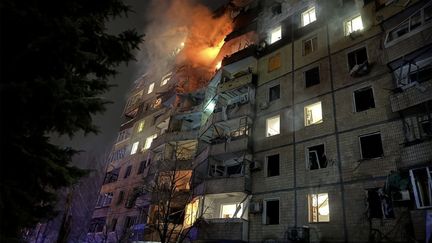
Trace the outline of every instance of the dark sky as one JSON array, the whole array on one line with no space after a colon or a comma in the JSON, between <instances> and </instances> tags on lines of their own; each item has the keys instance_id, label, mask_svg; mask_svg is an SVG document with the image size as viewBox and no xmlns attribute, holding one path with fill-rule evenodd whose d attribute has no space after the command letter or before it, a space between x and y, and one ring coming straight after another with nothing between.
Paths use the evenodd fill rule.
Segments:
<instances>
[{"instance_id":1,"label":"dark sky","mask_svg":"<svg viewBox=\"0 0 432 243\"><path fill-rule=\"evenodd\" d=\"M82 134L77 134L72 140L66 137L55 139L54 142L64 146L70 146L75 149L87 151L86 153L94 156L101 155L110 150L111 146L116 138L118 130L122 121L122 112L128 92L134 80L141 76L138 70L141 64L136 62L132 62L127 65L123 65L118 68L118 75L110 82L118 86L113 88L104 97L114 103L108 105L105 113L96 115L93 119L100 129L100 133L96 135L92 134L85 136ZM134 12L129 14L127 18L117 19L108 25L108 29L114 33L127 29L135 28L141 34L145 34L146 18L145 14L148 10L149 0L125 0L126 4L130 5ZM217 8L229 0L200 0L198 1L212 9ZM85 154L82 154L83 158Z\"/></svg>"}]
</instances>

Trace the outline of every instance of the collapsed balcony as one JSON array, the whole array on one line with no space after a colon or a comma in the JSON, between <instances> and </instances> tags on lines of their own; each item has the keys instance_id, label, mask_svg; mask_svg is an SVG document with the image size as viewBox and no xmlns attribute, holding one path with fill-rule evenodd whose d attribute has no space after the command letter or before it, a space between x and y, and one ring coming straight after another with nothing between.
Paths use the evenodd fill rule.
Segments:
<instances>
[{"instance_id":1,"label":"collapsed balcony","mask_svg":"<svg viewBox=\"0 0 432 243\"><path fill-rule=\"evenodd\" d=\"M191 168L191 161L195 156L197 150L197 146L198 142L195 140L184 140L182 141L172 142L172 141L159 146L153 150L153 155L151 159L158 169L158 170L163 171L179 169L186 169Z\"/></svg>"}]
</instances>

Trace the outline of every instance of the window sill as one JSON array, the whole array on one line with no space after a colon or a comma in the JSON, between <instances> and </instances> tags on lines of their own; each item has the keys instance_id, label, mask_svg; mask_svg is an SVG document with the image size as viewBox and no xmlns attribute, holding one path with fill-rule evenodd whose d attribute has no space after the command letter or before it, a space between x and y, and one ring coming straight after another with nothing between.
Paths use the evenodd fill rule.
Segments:
<instances>
[{"instance_id":1,"label":"window sill","mask_svg":"<svg viewBox=\"0 0 432 243\"><path fill-rule=\"evenodd\" d=\"M379 156L381 157L367 158L363 158L357 161L357 162L361 162L375 160L382 159L385 157L383 156Z\"/></svg>"}]
</instances>

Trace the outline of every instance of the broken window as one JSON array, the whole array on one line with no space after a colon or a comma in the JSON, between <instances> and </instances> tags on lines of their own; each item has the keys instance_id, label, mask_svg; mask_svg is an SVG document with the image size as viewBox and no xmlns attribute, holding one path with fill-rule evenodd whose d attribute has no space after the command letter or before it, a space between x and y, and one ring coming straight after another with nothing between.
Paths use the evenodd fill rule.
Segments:
<instances>
[{"instance_id":1,"label":"broken window","mask_svg":"<svg viewBox=\"0 0 432 243\"><path fill-rule=\"evenodd\" d=\"M311 53L315 52L317 49L317 38L316 36L314 37L303 41L303 56L309 55Z\"/></svg>"},{"instance_id":2,"label":"broken window","mask_svg":"<svg viewBox=\"0 0 432 243\"><path fill-rule=\"evenodd\" d=\"M273 199L271 200L266 200L264 201L265 205L264 210L265 210L263 216L264 214L264 224L273 225L279 224L279 200L277 199Z\"/></svg>"},{"instance_id":3,"label":"broken window","mask_svg":"<svg viewBox=\"0 0 432 243\"><path fill-rule=\"evenodd\" d=\"M266 137L269 137L280 134L280 115L278 115L267 119L266 122Z\"/></svg>"},{"instance_id":4,"label":"broken window","mask_svg":"<svg viewBox=\"0 0 432 243\"><path fill-rule=\"evenodd\" d=\"M366 48L364 47L359 49L358 49L349 53L348 54L348 59L349 69L352 70L356 65L360 66L364 64L368 61Z\"/></svg>"},{"instance_id":5,"label":"broken window","mask_svg":"<svg viewBox=\"0 0 432 243\"><path fill-rule=\"evenodd\" d=\"M109 193L100 194L97 201L96 206L97 208L102 207L109 206L111 203L113 196L113 192L109 192Z\"/></svg>"},{"instance_id":6,"label":"broken window","mask_svg":"<svg viewBox=\"0 0 432 243\"><path fill-rule=\"evenodd\" d=\"M319 194L310 194L308 195L309 217L309 222L329 222L330 220L330 215L329 217L330 212L329 207L329 200L328 193L321 193Z\"/></svg>"},{"instance_id":7,"label":"broken window","mask_svg":"<svg viewBox=\"0 0 432 243\"><path fill-rule=\"evenodd\" d=\"M224 176L225 172L225 166L221 165L212 165L210 166L209 175L213 177Z\"/></svg>"},{"instance_id":8,"label":"broken window","mask_svg":"<svg viewBox=\"0 0 432 243\"><path fill-rule=\"evenodd\" d=\"M120 170L120 166L119 168L116 168L111 171L107 172L105 176L103 184L106 184L111 183L117 181L119 174Z\"/></svg>"},{"instance_id":9,"label":"broken window","mask_svg":"<svg viewBox=\"0 0 432 243\"><path fill-rule=\"evenodd\" d=\"M305 106L304 110L305 126L309 126L314 124L318 124L322 122L323 120L322 115L322 111L321 102L318 102L307 106Z\"/></svg>"},{"instance_id":10,"label":"broken window","mask_svg":"<svg viewBox=\"0 0 432 243\"><path fill-rule=\"evenodd\" d=\"M269 88L269 102L271 102L280 98L280 86L279 84L274 86L273 86Z\"/></svg>"},{"instance_id":11,"label":"broken window","mask_svg":"<svg viewBox=\"0 0 432 243\"><path fill-rule=\"evenodd\" d=\"M311 87L311 86L319 84L320 82L319 67L315 67L306 71L305 71L304 75L305 79L305 84L306 88Z\"/></svg>"},{"instance_id":12,"label":"broken window","mask_svg":"<svg viewBox=\"0 0 432 243\"><path fill-rule=\"evenodd\" d=\"M242 174L243 163L239 163L235 165L231 165L226 167L227 173L228 176L233 175L238 175Z\"/></svg>"},{"instance_id":13,"label":"broken window","mask_svg":"<svg viewBox=\"0 0 432 243\"><path fill-rule=\"evenodd\" d=\"M271 8L273 16L277 15L282 13L282 8L281 3L276 3L276 5L275 5Z\"/></svg>"},{"instance_id":14,"label":"broken window","mask_svg":"<svg viewBox=\"0 0 432 243\"><path fill-rule=\"evenodd\" d=\"M410 177L412 185L416 206L418 209L432 207L432 167L432 166L415 169L410 169Z\"/></svg>"},{"instance_id":15,"label":"broken window","mask_svg":"<svg viewBox=\"0 0 432 243\"><path fill-rule=\"evenodd\" d=\"M387 196L384 192L382 188L373 188L367 190L366 193L367 200L366 201L368 218L390 219L394 218L394 214L392 202L391 198Z\"/></svg>"},{"instance_id":16,"label":"broken window","mask_svg":"<svg viewBox=\"0 0 432 243\"><path fill-rule=\"evenodd\" d=\"M277 26L279 27L274 28L271 32L270 44L272 44L276 42L281 39L282 35L282 33L281 26Z\"/></svg>"},{"instance_id":17,"label":"broken window","mask_svg":"<svg viewBox=\"0 0 432 243\"><path fill-rule=\"evenodd\" d=\"M354 95L355 111L358 112L364 111L373 108L375 108L375 105L373 91L371 87L367 87L362 89L354 91Z\"/></svg>"},{"instance_id":18,"label":"broken window","mask_svg":"<svg viewBox=\"0 0 432 243\"><path fill-rule=\"evenodd\" d=\"M268 65L268 72L271 72L275 70L280 68L281 66L281 57L280 53L277 53L269 58Z\"/></svg>"},{"instance_id":19,"label":"broken window","mask_svg":"<svg viewBox=\"0 0 432 243\"><path fill-rule=\"evenodd\" d=\"M242 214L243 209L243 205L242 204L238 204L234 203L232 204L222 204L221 206L220 217L223 218L239 218Z\"/></svg>"},{"instance_id":20,"label":"broken window","mask_svg":"<svg viewBox=\"0 0 432 243\"><path fill-rule=\"evenodd\" d=\"M382 144L381 137L380 133L375 133L373 134L360 136L359 139L360 139L361 157L363 159L367 159L378 158L383 156L383 149Z\"/></svg>"},{"instance_id":21,"label":"broken window","mask_svg":"<svg viewBox=\"0 0 432 243\"><path fill-rule=\"evenodd\" d=\"M316 16L315 7L313 7L307 10L302 13L302 25L303 27L315 21L316 21Z\"/></svg>"},{"instance_id":22,"label":"broken window","mask_svg":"<svg viewBox=\"0 0 432 243\"><path fill-rule=\"evenodd\" d=\"M138 149L139 144L138 140L137 142L133 143L131 150L131 153L130 154L132 155L136 153Z\"/></svg>"},{"instance_id":23,"label":"broken window","mask_svg":"<svg viewBox=\"0 0 432 243\"><path fill-rule=\"evenodd\" d=\"M345 36L347 36L356 31L362 30L363 29L363 25L361 15L358 15L352 18L347 20L344 24Z\"/></svg>"},{"instance_id":24,"label":"broken window","mask_svg":"<svg viewBox=\"0 0 432 243\"><path fill-rule=\"evenodd\" d=\"M313 146L308 148L307 150L307 154L308 168L311 170L319 169L328 167L327 166L327 159L325 153L325 149L324 144L320 144L320 145Z\"/></svg>"},{"instance_id":25,"label":"broken window","mask_svg":"<svg viewBox=\"0 0 432 243\"><path fill-rule=\"evenodd\" d=\"M267 156L267 177L278 176L280 172L279 173L280 168L280 164L279 160L280 158L279 154L274 154L276 155Z\"/></svg>"},{"instance_id":26,"label":"broken window","mask_svg":"<svg viewBox=\"0 0 432 243\"><path fill-rule=\"evenodd\" d=\"M125 178L129 177L130 173L131 175L132 165L129 165L126 169L124 176L124 178Z\"/></svg>"},{"instance_id":27,"label":"broken window","mask_svg":"<svg viewBox=\"0 0 432 243\"><path fill-rule=\"evenodd\" d=\"M154 83L151 83L149 86L148 90L148 94L152 93L154 88Z\"/></svg>"},{"instance_id":28,"label":"broken window","mask_svg":"<svg viewBox=\"0 0 432 243\"><path fill-rule=\"evenodd\" d=\"M93 218L90 223L90 226L88 232L91 233L95 233L102 232L105 226L106 218L107 217L100 217L98 218Z\"/></svg>"},{"instance_id":29,"label":"broken window","mask_svg":"<svg viewBox=\"0 0 432 243\"><path fill-rule=\"evenodd\" d=\"M146 139L145 144L143 149L146 150L150 148L153 140L157 137L157 134L155 134L151 136Z\"/></svg>"}]
</instances>

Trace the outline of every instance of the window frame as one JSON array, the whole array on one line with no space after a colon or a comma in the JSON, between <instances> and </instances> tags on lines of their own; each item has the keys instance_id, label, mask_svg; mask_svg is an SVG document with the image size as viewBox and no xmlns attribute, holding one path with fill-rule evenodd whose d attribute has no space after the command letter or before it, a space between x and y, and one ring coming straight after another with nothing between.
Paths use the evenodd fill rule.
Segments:
<instances>
[{"instance_id":1,"label":"window frame","mask_svg":"<svg viewBox=\"0 0 432 243\"><path fill-rule=\"evenodd\" d=\"M269 41L270 45L271 45L281 40L282 38L282 27L283 26L279 25L275 27L270 30L270 39ZM275 40L273 40L273 34L280 32L279 37L279 39Z\"/></svg>"},{"instance_id":2,"label":"window frame","mask_svg":"<svg viewBox=\"0 0 432 243\"><path fill-rule=\"evenodd\" d=\"M432 166L429 165L429 166L420 167L411 169L409 170L409 174L411 185L413 190L413 194L416 208L419 209L427 209L432 208L432 192L429 196L429 200L430 204L429 206L420 206L419 193L417 190L417 186L413 186L416 185L415 180L414 172L412 171L417 170L426 169L427 174L428 178L428 182L429 190L432 190L432 174L431 176L432 170Z\"/></svg>"},{"instance_id":3,"label":"window frame","mask_svg":"<svg viewBox=\"0 0 432 243\"><path fill-rule=\"evenodd\" d=\"M302 55L303 57L308 56L311 54L315 53L318 49L318 40L317 35L315 35L311 37L306 39L306 37L302 42ZM307 42L310 41L311 43L312 51L310 53L306 54L305 51L306 50L305 47L305 43ZM314 49L314 45L313 40L316 39L316 49Z\"/></svg>"},{"instance_id":4,"label":"window frame","mask_svg":"<svg viewBox=\"0 0 432 243\"><path fill-rule=\"evenodd\" d=\"M280 163L281 165L280 160L281 158L280 153L275 153L273 154L269 154L265 156L265 177L268 178L280 176ZM278 155L278 173L277 175L273 175L269 176L268 172L269 172L268 168L269 162L269 157L273 156L277 155Z\"/></svg>"},{"instance_id":5,"label":"window frame","mask_svg":"<svg viewBox=\"0 0 432 243\"><path fill-rule=\"evenodd\" d=\"M344 36L349 36L354 33L364 30L364 26L363 19L361 13L356 13L356 14L348 18L343 21L343 26ZM361 24L362 22L362 27L361 29L353 30L352 21L360 16ZM351 22L351 32L348 32L347 29L347 23Z\"/></svg>"},{"instance_id":6,"label":"window frame","mask_svg":"<svg viewBox=\"0 0 432 243\"><path fill-rule=\"evenodd\" d=\"M274 102L280 99L281 95L281 90L280 83L276 83L268 86L268 90L267 95L268 95L267 99L269 103ZM275 100L270 100L271 98L271 89L277 86L278 86L279 86L279 93L278 98L274 99Z\"/></svg>"},{"instance_id":7,"label":"window frame","mask_svg":"<svg viewBox=\"0 0 432 243\"><path fill-rule=\"evenodd\" d=\"M267 138L276 136L281 134L281 115L279 114L277 115L268 117L267 119L266 117L266 134L265 134ZM277 134L269 135L268 129L269 131L269 124L268 126L269 120L277 118L279 119L279 125L278 132Z\"/></svg>"},{"instance_id":8,"label":"window frame","mask_svg":"<svg viewBox=\"0 0 432 243\"><path fill-rule=\"evenodd\" d=\"M321 167L319 164L320 168L316 169L310 169L309 162L309 148L318 146L323 145L324 149L324 155L326 155L326 143L324 142L320 142L322 143L311 144L313 145L306 146L305 150L305 154L306 170L308 171L312 171L324 169L329 167L327 155L326 158L327 162L327 166L322 168Z\"/></svg>"},{"instance_id":9,"label":"window frame","mask_svg":"<svg viewBox=\"0 0 432 243\"><path fill-rule=\"evenodd\" d=\"M366 86L353 90L352 94L353 98L353 111L354 113L358 113L370 110L371 109L375 109L377 106L376 102L374 89L372 85L367 85L369 86ZM358 92L359 92L367 90L367 89L371 89L372 91L372 96L374 104L374 106L373 108L369 108L361 111L357 111L357 104L355 95L357 91Z\"/></svg>"},{"instance_id":10,"label":"window frame","mask_svg":"<svg viewBox=\"0 0 432 243\"><path fill-rule=\"evenodd\" d=\"M304 27L313 23L317 21L316 7L314 6L311 7L301 13L301 27ZM308 16L309 22L306 24L305 25L304 18L305 14L306 15ZM314 16L315 20L311 21L311 17L310 13L313 11L314 12Z\"/></svg>"},{"instance_id":11,"label":"window frame","mask_svg":"<svg viewBox=\"0 0 432 243\"><path fill-rule=\"evenodd\" d=\"M364 134L358 136L358 142L360 151L360 160L364 160L379 159L384 157L385 156L383 144L382 138L381 133L382 135L381 131L377 131L377 132L368 133ZM382 155L378 157L370 158L364 158L362 149L361 140L362 137L366 137L374 135L375 135L378 134L380 135L381 147L382 151Z\"/></svg>"},{"instance_id":12,"label":"window frame","mask_svg":"<svg viewBox=\"0 0 432 243\"><path fill-rule=\"evenodd\" d=\"M139 141L137 141L133 143L131 149L130 155L133 155L137 153L139 148Z\"/></svg>"},{"instance_id":13,"label":"window frame","mask_svg":"<svg viewBox=\"0 0 432 243\"><path fill-rule=\"evenodd\" d=\"M281 223L281 209L280 211L281 205L281 201L279 197L275 197L273 198L269 198L263 199L263 207L262 220L262 224L265 225L280 225ZM278 201L278 223L276 224L269 224L267 221L267 203L270 201Z\"/></svg>"},{"instance_id":14,"label":"window frame","mask_svg":"<svg viewBox=\"0 0 432 243\"><path fill-rule=\"evenodd\" d=\"M233 203L221 203L220 206L219 217L223 219L226 219L223 216L223 206L235 205L237 212L237 207L240 206L240 209L237 214L233 214L233 216L234 217L230 217L228 218L241 218L244 212L243 213L244 208L244 204L240 202L239 203L235 202ZM236 217L235 217L234 216L238 216Z\"/></svg>"},{"instance_id":15,"label":"window frame","mask_svg":"<svg viewBox=\"0 0 432 243\"><path fill-rule=\"evenodd\" d=\"M366 57L368 64L370 60L369 54L368 47L367 45L363 45L361 46L360 46L354 49L349 49L351 50L346 51L346 55L347 67L348 72L351 72L352 68L350 68L349 58L349 54L354 52L359 51L359 50L364 48L366 52ZM356 61L356 65L360 65L357 63L357 59ZM355 66L354 64L353 68Z\"/></svg>"},{"instance_id":16,"label":"window frame","mask_svg":"<svg viewBox=\"0 0 432 243\"><path fill-rule=\"evenodd\" d=\"M329 223L331 222L330 211L330 197L328 192L323 192L321 193L310 193L307 195L308 203L308 222L311 223L315 224L316 223ZM316 206L317 209L317 221L313 221L312 216L313 218L313 214L312 210L315 206L313 206L313 197L316 197L317 203L318 205L318 199L320 195L324 195L323 194L327 195L327 201L329 213L328 216L328 221L320 221L319 218L319 205Z\"/></svg>"},{"instance_id":17,"label":"window frame","mask_svg":"<svg viewBox=\"0 0 432 243\"><path fill-rule=\"evenodd\" d=\"M303 82L305 86L304 85L305 90L307 88L309 88L313 86L319 85L321 82L321 76L320 65L318 64L319 65L315 65L308 68L307 70L303 71ZM316 68L318 68L319 82L316 84L315 84L308 86L305 84L307 83L306 80L306 72L310 71Z\"/></svg>"},{"instance_id":18,"label":"window frame","mask_svg":"<svg viewBox=\"0 0 432 243\"><path fill-rule=\"evenodd\" d=\"M322 102L321 100L316 102L315 102L304 106L303 112L304 118L304 127L309 127L315 125L317 125L323 123L324 119L324 114L323 109ZM315 105L319 103L320 104L321 112L321 120L320 120L317 122L309 124L307 124L307 115L306 111L307 107L310 107Z\"/></svg>"}]
</instances>

